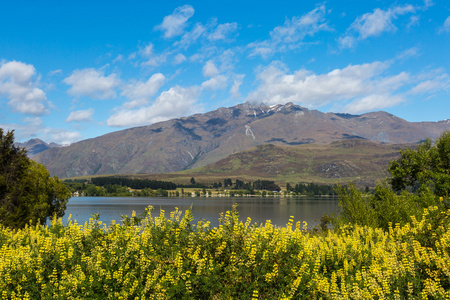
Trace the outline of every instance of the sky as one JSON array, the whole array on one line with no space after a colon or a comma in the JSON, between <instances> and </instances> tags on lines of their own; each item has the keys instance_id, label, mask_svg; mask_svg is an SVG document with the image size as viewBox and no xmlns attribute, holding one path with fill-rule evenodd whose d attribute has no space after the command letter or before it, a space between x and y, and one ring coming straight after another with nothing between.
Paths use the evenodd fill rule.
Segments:
<instances>
[{"instance_id":1,"label":"sky","mask_svg":"<svg viewBox=\"0 0 450 300\"><path fill-rule=\"evenodd\" d=\"M81 140L96 137L110 132L209 111L246 102L271 105L291 102L307 108L327 112L358 114L383 110L411 122L446 120L450 118L450 2L434 0L416 1L292 1L288 0L228 1L137 1L31 0L0 1L0 129L15 131L16 142L38 137L49 143L69 144Z\"/></svg>"}]
</instances>

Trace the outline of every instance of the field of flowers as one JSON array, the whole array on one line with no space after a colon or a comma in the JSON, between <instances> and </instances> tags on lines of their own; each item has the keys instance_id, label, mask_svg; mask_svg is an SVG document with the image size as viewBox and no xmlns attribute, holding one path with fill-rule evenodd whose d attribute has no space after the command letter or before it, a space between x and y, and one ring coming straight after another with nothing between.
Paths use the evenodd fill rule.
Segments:
<instances>
[{"instance_id":1,"label":"field of flowers","mask_svg":"<svg viewBox=\"0 0 450 300\"><path fill-rule=\"evenodd\" d=\"M393 224L388 231L355 225L344 227L339 230L315 233L305 229L306 225L290 219L285 227L275 227L269 222L258 225L240 221L236 210L226 212L221 218L221 225L213 229L203 222L193 224L190 212L175 211L166 217L163 212L157 216L151 216L151 208L143 219L133 216L120 223L104 224L95 218L83 226L72 220L66 225L55 219L50 226L31 226L17 230L0 227L0 289L2 299L258 299L450 299L450 211L433 206L425 210L422 218L402 226Z\"/></svg>"}]
</instances>

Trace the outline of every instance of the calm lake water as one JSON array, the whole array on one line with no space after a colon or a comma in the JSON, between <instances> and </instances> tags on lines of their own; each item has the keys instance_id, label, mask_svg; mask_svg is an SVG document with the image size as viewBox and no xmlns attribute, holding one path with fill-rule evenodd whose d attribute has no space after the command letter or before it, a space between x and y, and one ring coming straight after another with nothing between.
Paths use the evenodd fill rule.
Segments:
<instances>
[{"instance_id":1,"label":"calm lake water","mask_svg":"<svg viewBox=\"0 0 450 300\"><path fill-rule=\"evenodd\" d=\"M288 222L290 216L294 216L294 224L298 221L307 221L309 229L318 224L322 214L331 214L338 211L338 202L336 198L311 198L307 197L293 198L274 198L246 197L219 198L212 197L180 198L170 197L166 198L148 197L72 197L68 202L63 222L66 223L69 215L83 225L95 213L100 213L100 220L108 224L113 220L121 222L121 215L131 216L133 210L138 214L142 213L148 205L155 207L152 216L159 215L161 208L165 211L166 218L170 216L170 212L177 208L183 212L191 207L194 218L194 224L203 219L211 222L211 226L215 227L219 225L218 219L220 213L232 209L233 204L238 203L237 209L241 220L245 222L249 216L253 222L260 224L270 219L273 224L284 227Z\"/></svg>"}]
</instances>

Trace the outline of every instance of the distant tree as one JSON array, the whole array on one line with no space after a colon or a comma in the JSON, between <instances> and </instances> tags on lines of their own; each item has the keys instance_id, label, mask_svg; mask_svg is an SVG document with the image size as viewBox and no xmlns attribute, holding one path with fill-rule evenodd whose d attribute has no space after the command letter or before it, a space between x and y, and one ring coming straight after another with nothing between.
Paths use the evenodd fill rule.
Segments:
<instances>
[{"instance_id":1,"label":"distant tree","mask_svg":"<svg viewBox=\"0 0 450 300\"><path fill-rule=\"evenodd\" d=\"M228 178L224 179L224 185L223 183L224 188L226 188L230 186L232 186L232 182L231 178Z\"/></svg>"},{"instance_id":2,"label":"distant tree","mask_svg":"<svg viewBox=\"0 0 450 300\"><path fill-rule=\"evenodd\" d=\"M48 217L55 215L58 217L63 217L66 205L71 193L57 177L50 177L49 173L44 166L29 159L26 155L26 149L14 146L14 132L9 130L6 134L0 127L0 223L6 226L13 227L22 227L29 222L35 223L39 220L44 223Z\"/></svg>"},{"instance_id":3,"label":"distant tree","mask_svg":"<svg viewBox=\"0 0 450 300\"><path fill-rule=\"evenodd\" d=\"M242 189L244 186L244 182L238 179L236 179L235 185L235 189Z\"/></svg>"},{"instance_id":4,"label":"distant tree","mask_svg":"<svg viewBox=\"0 0 450 300\"><path fill-rule=\"evenodd\" d=\"M291 185L288 183L286 185L286 189L287 191L291 191L292 189Z\"/></svg>"},{"instance_id":5,"label":"distant tree","mask_svg":"<svg viewBox=\"0 0 450 300\"><path fill-rule=\"evenodd\" d=\"M196 181L195 181L194 177L191 177L190 182L192 185L195 185Z\"/></svg>"}]
</instances>

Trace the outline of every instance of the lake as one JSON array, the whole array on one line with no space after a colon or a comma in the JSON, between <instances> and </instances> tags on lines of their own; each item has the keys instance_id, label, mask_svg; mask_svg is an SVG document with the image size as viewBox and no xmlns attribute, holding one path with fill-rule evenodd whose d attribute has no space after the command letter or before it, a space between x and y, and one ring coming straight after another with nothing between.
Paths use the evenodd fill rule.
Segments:
<instances>
[{"instance_id":1,"label":"lake","mask_svg":"<svg viewBox=\"0 0 450 300\"><path fill-rule=\"evenodd\" d=\"M337 198L317 197L299 197L295 198L287 197L270 197L266 198L258 197L74 197L69 199L63 222L66 223L69 215L83 225L95 213L100 213L100 220L108 224L113 220L121 222L121 215L131 216L133 210L138 214L142 213L149 204L154 207L152 216L159 215L160 209L164 209L167 219L176 207L183 212L191 207L194 218L194 224L203 219L211 222L211 226L215 227L219 225L218 219L220 213L232 209L233 204L238 203L237 209L241 221L245 222L248 217L259 224L270 219L273 225L284 226L288 223L290 216L294 216L294 224L298 221L306 221L309 228L320 223L320 219L323 214L332 214L338 211L338 202Z\"/></svg>"}]
</instances>

